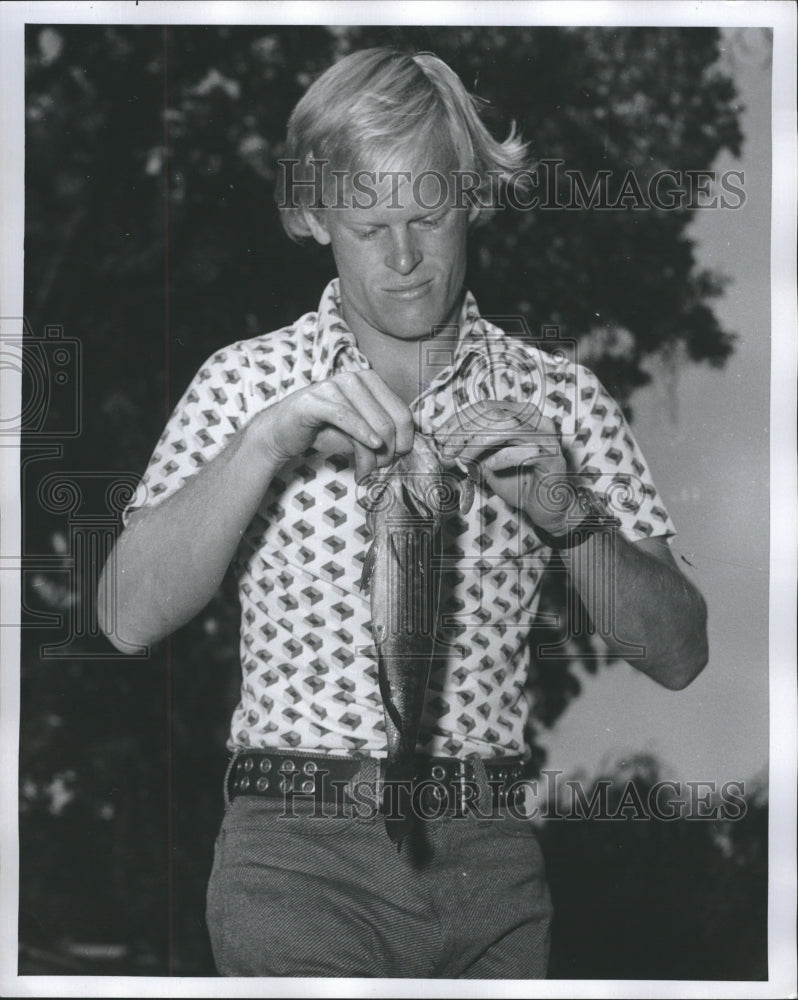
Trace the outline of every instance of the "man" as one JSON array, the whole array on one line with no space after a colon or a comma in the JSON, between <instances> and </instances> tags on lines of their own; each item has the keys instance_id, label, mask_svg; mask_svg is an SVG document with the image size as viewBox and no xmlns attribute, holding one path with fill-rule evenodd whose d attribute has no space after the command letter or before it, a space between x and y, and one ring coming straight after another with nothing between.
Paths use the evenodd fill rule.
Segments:
<instances>
[{"instance_id":1,"label":"man","mask_svg":"<svg viewBox=\"0 0 798 1000\"><path fill-rule=\"evenodd\" d=\"M525 146L513 133L501 144L488 133L457 76L436 57L374 49L345 57L315 82L292 114L278 196L287 233L331 247L339 277L324 291L319 308L285 329L228 346L208 360L184 395L157 446L115 552L116 604L100 610L107 634L119 646L156 642L200 612L235 559L241 602L242 697L231 721L227 811L217 842L208 895L208 920L218 971L230 975L529 978L545 976L551 908L540 849L509 787L523 774L528 625L535 619L542 568L557 548L593 621L612 608L610 627L601 630L610 649L668 688L684 688L707 662L703 599L679 571L666 542L674 530L619 408L589 371L513 337L482 319L465 285L467 235L496 205L496 193L523 176ZM450 590L439 630L449 638L433 668L417 750L417 778L438 790L438 812L418 801L417 837L397 854L367 789L378 787L386 751L384 708L375 661L368 598L359 585L370 534L362 501L371 475L409 452L421 434L455 483L470 479L477 494L470 510L446 522L440 558Z\"/></svg>"}]
</instances>

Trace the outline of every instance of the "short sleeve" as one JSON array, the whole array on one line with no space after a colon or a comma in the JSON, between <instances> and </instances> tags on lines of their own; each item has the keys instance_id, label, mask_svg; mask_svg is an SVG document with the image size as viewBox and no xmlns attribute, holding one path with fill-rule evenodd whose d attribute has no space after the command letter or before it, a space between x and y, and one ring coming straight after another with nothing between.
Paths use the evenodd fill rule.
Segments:
<instances>
[{"instance_id":1,"label":"short sleeve","mask_svg":"<svg viewBox=\"0 0 798 1000\"><path fill-rule=\"evenodd\" d=\"M618 404L592 372L583 366L576 365L573 434L563 435L563 446L571 468L591 484L593 490L605 499L612 514L620 519L622 533L631 540L660 536L669 537L675 535L676 530L655 485L645 458Z\"/></svg>"},{"instance_id":2,"label":"short sleeve","mask_svg":"<svg viewBox=\"0 0 798 1000\"><path fill-rule=\"evenodd\" d=\"M252 416L254 399L252 395L252 366L249 352L243 341L216 352L201 367L175 408L154 450L135 496L122 515L125 525L133 512L143 507L155 507L182 486L206 464L219 454L230 440Z\"/></svg>"}]
</instances>

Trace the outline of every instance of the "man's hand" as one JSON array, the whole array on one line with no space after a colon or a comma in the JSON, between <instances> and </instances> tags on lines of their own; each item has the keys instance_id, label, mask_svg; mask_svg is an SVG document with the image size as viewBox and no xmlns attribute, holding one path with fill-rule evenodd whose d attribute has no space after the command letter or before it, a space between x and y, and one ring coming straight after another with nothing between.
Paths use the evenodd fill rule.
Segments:
<instances>
[{"instance_id":1,"label":"man's hand","mask_svg":"<svg viewBox=\"0 0 798 1000\"><path fill-rule=\"evenodd\" d=\"M124 651L159 640L190 619L207 603L221 582L242 537L277 472L288 461L313 446L326 451L355 453L356 475L363 476L413 448L414 427L409 409L374 371L341 374L291 394L255 415L210 462L163 502L135 513L115 546L113 584L106 580L107 567L99 588L98 614L102 629L117 648Z\"/></svg>"},{"instance_id":2,"label":"man's hand","mask_svg":"<svg viewBox=\"0 0 798 1000\"><path fill-rule=\"evenodd\" d=\"M574 498L566 461L554 423L530 403L487 401L469 404L447 421L436 435L442 459L449 464L476 462L491 489L511 507L527 514L534 524L555 537L566 532L568 512L573 510Z\"/></svg>"},{"instance_id":3,"label":"man's hand","mask_svg":"<svg viewBox=\"0 0 798 1000\"><path fill-rule=\"evenodd\" d=\"M610 602L615 613L610 632L601 636L608 648L622 658L630 647L643 649L643 655L628 662L669 689L680 689L692 681L707 663L706 606L698 590L683 576L663 539L649 539L631 543L618 532L612 546L603 546L593 535L562 557L591 621L600 621ZM567 516L574 503L567 463L553 424L529 403L487 401L467 406L448 421L435 437L444 462L477 462L490 487L511 506L525 512L536 526L556 537L567 530Z\"/></svg>"},{"instance_id":4,"label":"man's hand","mask_svg":"<svg viewBox=\"0 0 798 1000\"><path fill-rule=\"evenodd\" d=\"M260 438L268 459L278 467L313 446L322 451L353 453L355 458L355 473L358 481L378 467L389 465L396 456L409 452L413 445L414 427L410 409L386 384L375 371L363 371L342 373L292 393L254 418L252 425Z\"/></svg>"}]
</instances>

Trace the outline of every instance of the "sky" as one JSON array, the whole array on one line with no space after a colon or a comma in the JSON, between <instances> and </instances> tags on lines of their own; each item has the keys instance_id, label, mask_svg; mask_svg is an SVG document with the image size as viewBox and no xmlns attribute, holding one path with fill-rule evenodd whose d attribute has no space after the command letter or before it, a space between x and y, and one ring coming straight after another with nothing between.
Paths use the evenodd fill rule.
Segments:
<instances>
[{"instance_id":1,"label":"sky","mask_svg":"<svg viewBox=\"0 0 798 1000\"><path fill-rule=\"evenodd\" d=\"M749 781L765 770L768 758L769 425L771 340L770 335L770 41L758 27L724 31L723 68L732 74L745 109L741 119L744 143L739 159L725 153L712 166L716 171L745 170L745 204L737 210L698 212L690 230L699 267L721 271L733 279L714 307L722 326L738 335L734 354L722 370L694 364L680 366L674 380L664 364L652 365L653 382L633 396L634 431L678 530L673 551L686 557L694 569L688 571L708 603L710 658L704 672L685 691L668 692L623 663L583 679L583 691L542 742L549 752L548 766L590 776L639 751L655 753L663 763L663 777L679 780Z\"/></svg>"}]
</instances>

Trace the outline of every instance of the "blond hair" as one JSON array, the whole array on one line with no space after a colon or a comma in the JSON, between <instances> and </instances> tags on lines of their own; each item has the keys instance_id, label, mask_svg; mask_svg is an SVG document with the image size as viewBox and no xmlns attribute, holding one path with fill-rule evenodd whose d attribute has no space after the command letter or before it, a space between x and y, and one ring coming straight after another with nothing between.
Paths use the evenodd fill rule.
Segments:
<instances>
[{"instance_id":1,"label":"blond hair","mask_svg":"<svg viewBox=\"0 0 798 1000\"><path fill-rule=\"evenodd\" d=\"M432 154L453 164L455 170L476 175L473 193L480 200L479 216L484 218L491 212L489 192L526 166L527 146L516 133L514 122L507 138L501 143L493 137L480 118L479 99L469 94L454 71L436 56L428 53L408 54L388 48L373 48L355 52L340 60L315 81L296 106L289 120L285 150L278 176L276 196L284 228L292 239L300 240L310 235L303 209L320 207L318 190L310 181L319 162L338 172L385 168L403 156L417 165ZM328 204L329 193L326 181L322 202Z\"/></svg>"}]
</instances>

